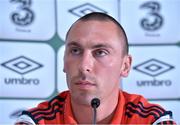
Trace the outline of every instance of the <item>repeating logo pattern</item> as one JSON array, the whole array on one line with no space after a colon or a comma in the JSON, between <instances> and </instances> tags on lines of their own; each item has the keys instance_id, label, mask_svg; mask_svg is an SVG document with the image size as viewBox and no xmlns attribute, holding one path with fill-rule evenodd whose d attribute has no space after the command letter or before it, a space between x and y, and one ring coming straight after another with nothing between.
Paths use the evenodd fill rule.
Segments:
<instances>
[{"instance_id":1,"label":"repeating logo pattern","mask_svg":"<svg viewBox=\"0 0 180 125\"><path fill-rule=\"evenodd\" d=\"M119 16L120 22L127 22L127 27L126 31L128 30L132 31L132 37L130 42L135 41L142 41L143 44L152 44L150 43L159 44L166 44L166 41L171 42L179 40L178 33L177 23L179 19L178 13L179 11L171 0L171 6L163 6L170 2L168 1L157 1L153 0L143 1L135 1L134 6L133 5L131 0L119 0L111 1L115 6L118 2L118 12L111 6L110 8L107 3L103 4L108 1L104 0L82 3L85 0L75 1L69 0L73 3L70 4L64 0L60 4L63 6L57 7L54 11L54 4L59 3L58 0L45 0L49 3L38 7L33 5L41 4L37 1L33 0L8 0L8 13L4 14L8 17L4 22L10 22L9 24L3 23L4 27L6 25L11 28L2 27L5 31L14 27L13 31L9 31L5 34L1 34L1 39L6 41L10 39L14 42L17 40L24 40L24 42L31 42L31 40L36 40L33 42L44 41L48 41L48 46L51 45L56 51L57 47L53 42L58 39L51 39L56 31L55 30L55 22L58 26L60 22L64 23L58 28L64 30L66 24L77 17L81 17L90 12L101 12ZM2 78L1 83L2 89L5 93L0 92L5 95L1 97L5 98L8 97L17 99L22 98L33 98L37 101L35 98L48 98L57 93L56 89L60 91L64 90L62 83L67 82L63 78L64 76L58 73L59 80L57 85L51 85L58 80L53 81L56 77L54 79L54 73L60 72L62 70L54 70L51 66L59 67L59 62L45 63L51 59L44 60L40 60L44 62L43 66L40 62L36 61L32 58L36 53L32 54L32 57L27 57L23 55L26 54L22 51L21 56L12 57L0 63L2 69L8 71L22 75L33 73L44 66L43 72L37 74L40 76L34 75L26 77L9 75L5 71L5 75ZM159 99L168 97L173 98L179 96L177 87L178 80L175 74L179 70L178 65L166 63L165 58L161 61L157 55L158 54L154 52L156 59L151 59L145 55L145 60L133 67L136 73L136 78L130 78L130 80L136 80L137 86L133 86L134 81L130 81L131 84L126 83L127 88L131 88L137 92L144 92L152 96L155 93L154 99ZM0 112L0 116L10 118L5 121L9 121L18 117L23 109L12 110L6 117L4 112ZM6 104L2 106L7 110L15 103L10 103L9 107ZM61 13L63 11L56 12L60 7L67 9L62 9L66 13ZM52 16L63 15L56 23L56 17ZM62 39L60 39L58 45L64 44ZM12 10L11 6L16 6L18 7ZM26 103L17 101L18 104L24 104ZM138 14L140 10L143 14L143 16ZM172 34L165 31L174 31ZM121 7L128 8L123 11ZM162 75L166 73L167 79ZM40 90L47 90L43 92L39 93ZM176 67L177 71L172 73ZM53 69L53 71L46 70L45 69ZM179 5L179 1L177 0L176 4ZM49 5L52 1L52 5L50 8ZM153 91L153 94L148 91L147 90ZM126 2L130 4L121 4ZM133 6L136 9L132 11ZM167 9L169 13L165 13ZM129 16L131 18L124 19ZM49 74L53 74L51 78ZM4 99L0 100L4 103ZM1 118L0 123L3 123ZM133 25L136 27L132 29ZM163 77L156 77L161 75ZM22 89L25 91L21 93ZM72 7L73 4L77 5ZM51 56L46 53L45 55ZM175 60L171 60L172 63ZM174 109L178 111L177 108Z\"/></svg>"},{"instance_id":2,"label":"repeating logo pattern","mask_svg":"<svg viewBox=\"0 0 180 125\"><path fill-rule=\"evenodd\" d=\"M40 68L44 66L43 65L29 58L23 56L19 56L19 57L14 58L5 62L1 64L2 66L15 72L22 75L30 72Z\"/></svg>"},{"instance_id":3,"label":"repeating logo pattern","mask_svg":"<svg viewBox=\"0 0 180 125\"><path fill-rule=\"evenodd\" d=\"M161 28L164 22L164 20L161 14L160 13L161 7L160 3L154 1L150 1L148 2L147 2L141 5L140 8L143 9L149 9L149 11L147 17L142 19L140 23L142 28L145 30L149 31L153 31L157 30Z\"/></svg>"},{"instance_id":4,"label":"repeating logo pattern","mask_svg":"<svg viewBox=\"0 0 180 125\"><path fill-rule=\"evenodd\" d=\"M80 5L73 8L69 10L69 12L76 16L81 17L86 14L93 12L99 12L108 13L106 11L94 5L89 3L85 3L85 4Z\"/></svg>"},{"instance_id":5,"label":"repeating logo pattern","mask_svg":"<svg viewBox=\"0 0 180 125\"><path fill-rule=\"evenodd\" d=\"M154 77L164 73L173 69L175 67L173 66L172 66L164 62L160 61L156 59L151 59L149 60L148 60L138 65L133 67L134 70L135 68L135 70L150 76Z\"/></svg>"},{"instance_id":6,"label":"repeating logo pattern","mask_svg":"<svg viewBox=\"0 0 180 125\"><path fill-rule=\"evenodd\" d=\"M14 3L18 3L20 4L19 9L12 13L11 16L12 22L17 25L22 26L26 26L32 24L32 23L34 20L34 13L30 8L32 4L32 0L12 0L9 2Z\"/></svg>"}]
</instances>

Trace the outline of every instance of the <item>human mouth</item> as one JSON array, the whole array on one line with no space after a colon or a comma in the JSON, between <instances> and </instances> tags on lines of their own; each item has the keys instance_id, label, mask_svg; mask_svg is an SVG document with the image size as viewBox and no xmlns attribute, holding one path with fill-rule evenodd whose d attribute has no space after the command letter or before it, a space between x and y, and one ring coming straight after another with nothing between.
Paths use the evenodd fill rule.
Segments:
<instances>
[{"instance_id":1,"label":"human mouth","mask_svg":"<svg viewBox=\"0 0 180 125\"><path fill-rule=\"evenodd\" d=\"M88 81L79 81L74 84L77 85L79 88L84 89L88 89L92 87L96 86L96 84Z\"/></svg>"}]
</instances>

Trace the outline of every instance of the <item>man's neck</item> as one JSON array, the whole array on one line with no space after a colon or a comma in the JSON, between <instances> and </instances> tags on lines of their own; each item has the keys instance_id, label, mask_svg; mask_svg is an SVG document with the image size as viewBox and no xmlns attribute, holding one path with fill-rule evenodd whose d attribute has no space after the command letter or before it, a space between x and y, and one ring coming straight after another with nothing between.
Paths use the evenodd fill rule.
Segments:
<instances>
[{"instance_id":1,"label":"man's neck","mask_svg":"<svg viewBox=\"0 0 180 125\"><path fill-rule=\"evenodd\" d=\"M106 124L110 123L114 115L115 110L118 102L118 99L119 93L115 96L113 96L113 101L112 98L106 99L108 100L103 100L100 105L97 109L97 123L102 124ZM89 105L90 106L85 105L81 105L74 103L72 103L72 110L75 118L79 124L92 124L93 118L93 110L91 106Z\"/></svg>"}]
</instances>

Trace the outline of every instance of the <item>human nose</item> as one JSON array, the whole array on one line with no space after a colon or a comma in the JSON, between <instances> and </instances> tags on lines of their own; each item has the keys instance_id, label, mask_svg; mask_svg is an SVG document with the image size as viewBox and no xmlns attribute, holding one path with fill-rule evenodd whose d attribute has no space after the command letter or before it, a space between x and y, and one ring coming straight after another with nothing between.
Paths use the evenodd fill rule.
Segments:
<instances>
[{"instance_id":1,"label":"human nose","mask_svg":"<svg viewBox=\"0 0 180 125\"><path fill-rule=\"evenodd\" d=\"M93 67L94 61L93 57L90 52L85 52L82 57L80 61L80 63L79 67L80 71L84 73L85 72L91 72Z\"/></svg>"}]
</instances>

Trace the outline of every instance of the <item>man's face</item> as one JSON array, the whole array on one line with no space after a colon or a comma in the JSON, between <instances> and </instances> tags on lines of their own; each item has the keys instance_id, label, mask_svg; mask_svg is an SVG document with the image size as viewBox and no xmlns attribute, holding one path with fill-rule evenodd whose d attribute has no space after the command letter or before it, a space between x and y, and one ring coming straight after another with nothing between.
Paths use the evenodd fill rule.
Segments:
<instances>
[{"instance_id":1,"label":"man's face","mask_svg":"<svg viewBox=\"0 0 180 125\"><path fill-rule=\"evenodd\" d=\"M123 38L119 37L120 35L115 24L109 21L104 22L94 21L80 21L75 24L70 31L66 41L66 47L64 59L64 70L66 74L67 82L72 98L72 100L80 104L89 105L92 98L96 97L100 98L101 101L108 98L113 97L113 94L117 94L119 90L119 82L122 75L121 74L123 69L123 65L125 60L122 54L122 46Z\"/></svg>"}]
</instances>

